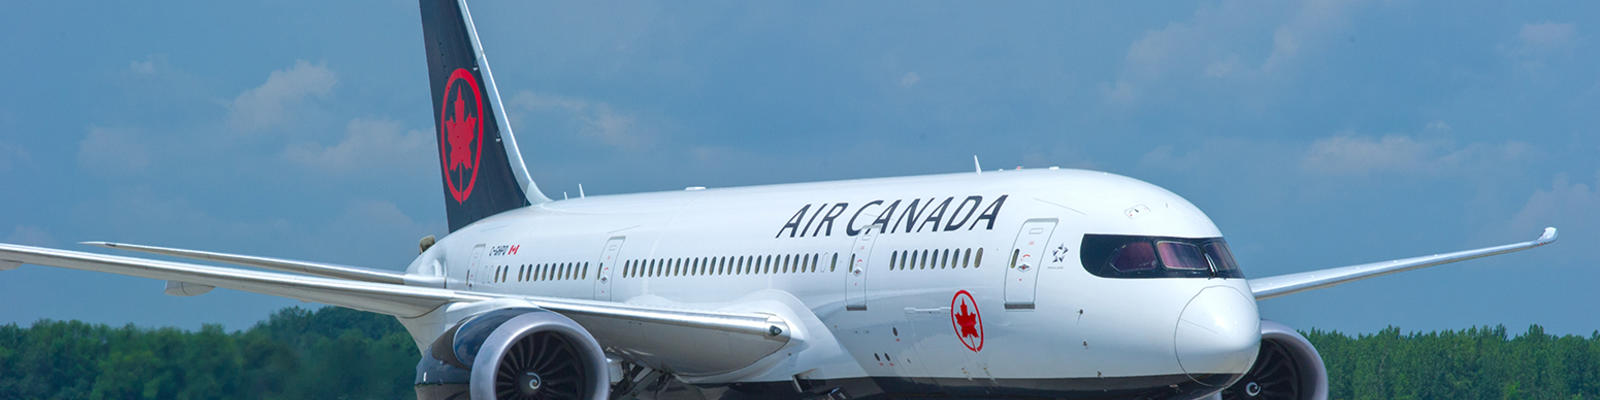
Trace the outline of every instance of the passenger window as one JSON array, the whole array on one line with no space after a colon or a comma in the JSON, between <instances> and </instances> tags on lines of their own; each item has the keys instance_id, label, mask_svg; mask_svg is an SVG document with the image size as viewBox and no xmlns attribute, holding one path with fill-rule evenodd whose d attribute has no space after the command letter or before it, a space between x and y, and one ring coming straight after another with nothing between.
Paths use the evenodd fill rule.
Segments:
<instances>
[{"instance_id":1,"label":"passenger window","mask_svg":"<svg viewBox=\"0 0 1600 400\"><path fill-rule=\"evenodd\" d=\"M950 265L950 249L944 249L940 258L940 269L948 268Z\"/></svg>"},{"instance_id":2,"label":"passenger window","mask_svg":"<svg viewBox=\"0 0 1600 400\"><path fill-rule=\"evenodd\" d=\"M1020 254L1020 249L1015 249L1011 257L1008 268L1015 268Z\"/></svg>"},{"instance_id":3,"label":"passenger window","mask_svg":"<svg viewBox=\"0 0 1600 400\"><path fill-rule=\"evenodd\" d=\"M981 267L981 263L983 258L983 248L977 248L976 254L974 260L974 268L978 268Z\"/></svg>"},{"instance_id":4,"label":"passenger window","mask_svg":"<svg viewBox=\"0 0 1600 400\"><path fill-rule=\"evenodd\" d=\"M962 261L962 268L967 268L971 266L971 261L972 251L970 248L966 248L963 254Z\"/></svg>"},{"instance_id":5,"label":"passenger window","mask_svg":"<svg viewBox=\"0 0 1600 400\"><path fill-rule=\"evenodd\" d=\"M838 259L838 253L833 253L832 260L830 266L830 272L832 272L836 270L837 263Z\"/></svg>"},{"instance_id":6,"label":"passenger window","mask_svg":"<svg viewBox=\"0 0 1600 400\"><path fill-rule=\"evenodd\" d=\"M899 252L895 251L897 252L891 252L890 269L892 270L896 269L896 265L898 258Z\"/></svg>"}]
</instances>

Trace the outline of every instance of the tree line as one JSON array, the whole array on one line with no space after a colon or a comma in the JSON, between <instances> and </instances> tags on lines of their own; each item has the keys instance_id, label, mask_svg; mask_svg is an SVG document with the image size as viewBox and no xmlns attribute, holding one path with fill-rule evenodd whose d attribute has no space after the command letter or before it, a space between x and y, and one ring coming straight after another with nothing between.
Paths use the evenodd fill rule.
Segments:
<instances>
[{"instance_id":1,"label":"tree line","mask_svg":"<svg viewBox=\"0 0 1600 400\"><path fill-rule=\"evenodd\" d=\"M40 321L27 328L13 324L0 326L0 399L414 399L413 376L419 353L408 335L393 317L328 306L315 311L294 307L281 310L247 330L228 333L219 325L206 325L196 332L170 328L113 327L76 321Z\"/></svg>"},{"instance_id":2,"label":"tree line","mask_svg":"<svg viewBox=\"0 0 1600 400\"><path fill-rule=\"evenodd\" d=\"M334 307L311 310L291 306L246 330L227 332L219 325L207 325L196 331L43 320L26 327L11 324L0 326L0 399L414 399L412 384L419 354L406 331L391 317ZM1327 365L1332 399L1600 399L1600 330L1588 336L1550 335L1537 325L1512 336L1504 326L1470 328L1465 330L1404 334L1394 326L1375 333L1354 335L1314 329L1303 333L1317 347Z\"/></svg>"},{"instance_id":3,"label":"tree line","mask_svg":"<svg viewBox=\"0 0 1600 400\"><path fill-rule=\"evenodd\" d=\"M1391 326L1376 333L1352 336L1334 331L1313 330L1303 333L1319 351L1327 368L1330 382L1330 399L1600 399L1600 330L1588 336L1547 334L1541 326L1534 325L1513 337L1504 326L1468 328L1463 330L1402 334L1399 328Z\"/></svg>"}]
</instances>

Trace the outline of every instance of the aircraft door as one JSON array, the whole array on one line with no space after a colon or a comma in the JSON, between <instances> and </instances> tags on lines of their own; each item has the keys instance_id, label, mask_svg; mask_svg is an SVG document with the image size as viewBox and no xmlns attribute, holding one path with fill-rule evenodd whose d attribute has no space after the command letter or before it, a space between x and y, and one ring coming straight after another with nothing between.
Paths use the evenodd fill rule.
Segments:
<instances>
[{"instance_id":1,"label":"aircraft door","mask_svg":"<svg viewBox=\"0 0 1600 400\"><path fill-rule=\"evenodd\" d=\"M612 300L612 281L614 277L614 270L619 267L619 256L625 237L620 236L610 238L606 243L598 261L598 271L594 288L594 299L608 301Z\"/></svg>"},{"instance_id":2,"label":"aircraft door","mask_svg":"<svg viewBox=\"0 0 1600 400\"><path fill-rule=\"evenodd\" d=\"M1024 223L1014 243L1007 265L1004 306L1007 310L1022 309L1033 309L1038 276L1044 252L1057 223L1057 219L1032 219Z\"/></svg>"},{"instance_id":3,"label":"aircraft door","mask_svg":"<svg viewBox=\"0 0 1600 400\"><path fill-rule=\"evenodd\" d=\"M480 271L482 264L482 260L486 250L486 244L478 244L474 246L468 267L464 269L466 273L462 280L467 289L471 289L483 278L477 275L481 274L485 271Z\"/></svg>"},{"instance_id":4,"label":"aircraft door","mask_svg":"<svg viewBox=\"0 0 1600 400\"><path fill-rule=\"evenodd\" d=\"M850 266L847 272L847 310L866 310L866 276L869 270L869 262L877 236L883 225L875 224L861 231L852 244Z\"/></svg>"}]
</instances>

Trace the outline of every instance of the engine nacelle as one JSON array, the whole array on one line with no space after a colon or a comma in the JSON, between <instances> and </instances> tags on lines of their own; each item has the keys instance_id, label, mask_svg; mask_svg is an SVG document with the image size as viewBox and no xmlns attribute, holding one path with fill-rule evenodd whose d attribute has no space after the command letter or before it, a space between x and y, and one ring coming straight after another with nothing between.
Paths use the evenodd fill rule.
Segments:
<instances>
[{"instance_id":1,"label":"engine nacelle","mask_svg":"<svg viewBox=\"0 0 1600 400\"><path fill-rule=\"evenodd\" d=\"M1282 400L1326 400L1328 396L1328 380L1325 367L1319 354L1309 341L1290 327L1271 321L1261 320L1262 341L1256 361L1248 372L1238 381L1221 392L1221 398L1231 400L1255 400L1259 399Z\"/></svg>"},{"instance_id":2,"label":"engine nacelle","mask_svg":"<svg viewBox=\"0 0 1600 400\"><path fill-rule=\"evenodd\" d=\"M514 399L572 398L577 399L608 399L610 386L606 357L598 343L589 332L572 320L557 313L531 308L497 309L470 317L452 327L432 343L418 364L416 388L419 400Z\"/></svg>"}]
</instances>

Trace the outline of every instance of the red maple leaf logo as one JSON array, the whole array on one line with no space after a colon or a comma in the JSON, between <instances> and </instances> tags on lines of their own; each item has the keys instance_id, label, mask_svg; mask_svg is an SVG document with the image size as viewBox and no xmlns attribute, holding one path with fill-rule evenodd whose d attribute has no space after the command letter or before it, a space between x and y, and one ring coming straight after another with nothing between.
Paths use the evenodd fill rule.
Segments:
<instances>
[{"instance_id":1,"label":"red maple leaf logo","mask_svg":"<svg viewBox=\"0 0 1600 400\"><path fill-rule=\"evenodd\" d=\"M477 116L466 116L465 103L459 94L454 103L454 115L443 123L447 136L447 141L450 147L448 169L452 171L472 168L470 145L476 137Z\"/></svg>"},{"instance_id":2,"label":"red maple leaf logo","mask_svg":"<svg viewBox=\"0 0 1600 400\"><path fill-rule=\"evenodd\" d=\"M459 203L465 202L471 195L477 176L483 143L483 100L476 80L467 69L458 68L451 75L445 86L445 98L439 116L441 162L448 194ZM464 100L468 96L472 96L474 100L470 105ZM457 97L452 102L449 96L453 94Z\"/></svg>"},{"instance_id":3,"label":"red maple leaf logo","mask_svg":"<svg viewBox=\"0 0 1600 400\"><path fill-rule=\"evenodd\" d=\"M976 304L975 300L969 292L962 290L956 293L951 302L951 317L952 325L957 334L957 338L970 350L977 352L982 349L984 342L984 335L981 316Z\"/></svg>"},{"instance_id":4,"label":"red maple leaf logo","mask_svg":"<svg viewBox=\"0 0 1600 400\"><path fill-rule=\"evenodd\" d=\"M955 314L955 318L959 327L959 333L962 338L970 337L973 338L982 338L977 329L977 314L969 313L967 304L963 302L960 306L960 313Z\"/></svg>"}]
</instances>

